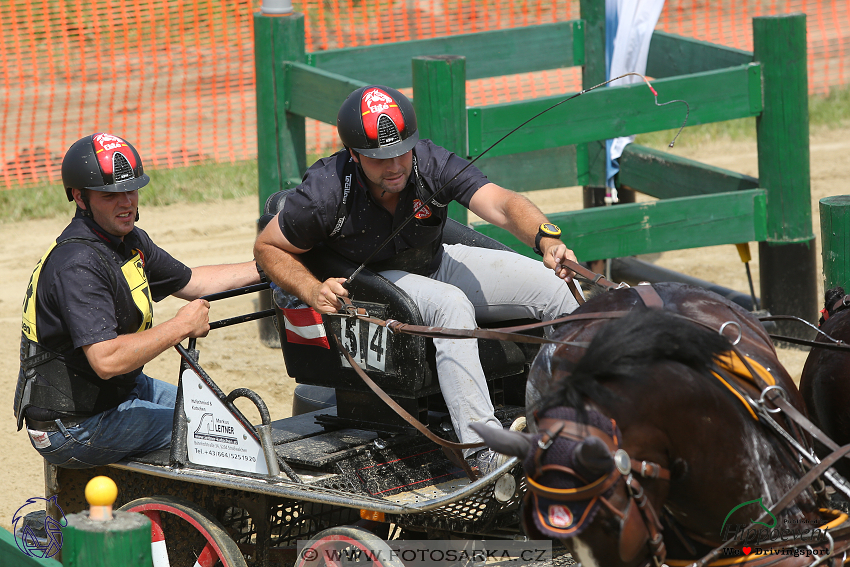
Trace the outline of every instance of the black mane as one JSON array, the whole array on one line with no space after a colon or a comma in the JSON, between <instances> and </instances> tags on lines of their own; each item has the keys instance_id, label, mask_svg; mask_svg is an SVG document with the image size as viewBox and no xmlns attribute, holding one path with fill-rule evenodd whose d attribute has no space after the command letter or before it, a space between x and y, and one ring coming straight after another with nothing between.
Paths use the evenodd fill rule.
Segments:
<instances>
[{"instance_id":1,"label":"black mane","mask_svg":"<svg viewBox=\"0 0 850 567\"><path fill-rule=\"evenodd\" d=\"M660 310L636 309L623 318L613 320L603 326L593 339L585 354L574 367L562 360L554 371L565 375L554 392L542 403L544 408L566 405L582 411L587 399L602 405L618 397L601 382L625 379L636 379L647 366L664 361L675 361L706 375L716 356L732 348L729 341L718 333L677 316Z\"/></svg>"}]
</instances>

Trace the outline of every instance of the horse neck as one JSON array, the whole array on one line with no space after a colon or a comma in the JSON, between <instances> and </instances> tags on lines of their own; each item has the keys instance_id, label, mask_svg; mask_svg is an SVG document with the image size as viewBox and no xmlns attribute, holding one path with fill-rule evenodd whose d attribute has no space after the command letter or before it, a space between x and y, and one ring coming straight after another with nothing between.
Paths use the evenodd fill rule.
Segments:
<instances>
[{"instance_id":1,"label":"horse neck","mask_svg":"<svg viewBox=\"0 0 850 567\"><path fill-rule=\"evenodd\" d=\"M777 503L802 475L795 457L775 434L753 419L743 404L708 378L677 365L656 365L650 369L648 377L628 383L618 394L625 402L613 413L623 434L623 448L636 460L655 460L671 471L673 478L670 482L649 479L641 481L658 512L664 506L685 530L713 541L717 540L724 518L737 504L760 498L768 508ZM806 519L808 515L802 508L815 509L811 495L806 495L785 514L785 519ZM652 394L657 399L647 400Z\"/></svg>"}]
</instances>

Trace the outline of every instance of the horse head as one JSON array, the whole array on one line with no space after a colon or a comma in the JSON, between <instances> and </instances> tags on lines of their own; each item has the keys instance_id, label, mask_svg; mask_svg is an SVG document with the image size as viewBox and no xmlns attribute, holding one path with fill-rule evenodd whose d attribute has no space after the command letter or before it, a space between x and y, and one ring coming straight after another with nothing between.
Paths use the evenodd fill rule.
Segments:
<instances>
[{"instance_id":1,"label":"horse head","mask_svg":"<svg viewBox=\"0 0 850 567\"><path fill-rule=\"evenodd\" d=\"M664 562L666 556L695 559L725 541L721 529L732 510L731 522L748 523L751 509L734 510L740 503L760 499L768 506L778 501L802 474L796 457L778 437L765 429L740 397L724 384L718 363L733 347L727 338L681 316L658 310L635 308L629 315L609 321L569 323L557 331L556 338L573 344L541 349L530 375L527 400L532 411L530 433L507 432L477 426L476 430L494 450L521 457L529 483L523 510L524 527L530 536L560 539L583 566L638 566ZM806 492L786 512L786 517L802 518L816 515L814 496ZM584 305L598 311L623 309L612 291ZM780 381L784 388L794 387L777 360L764 362L785 374ZM761 358L773 348L758 341L755 350ZM738 326L750 340L746 320ZM789 395L802 406L795 388ZM699 297L702 309L706 309L705 297ZM589 347L576 346L589 339Z\"/></svg>"}]
</instances>

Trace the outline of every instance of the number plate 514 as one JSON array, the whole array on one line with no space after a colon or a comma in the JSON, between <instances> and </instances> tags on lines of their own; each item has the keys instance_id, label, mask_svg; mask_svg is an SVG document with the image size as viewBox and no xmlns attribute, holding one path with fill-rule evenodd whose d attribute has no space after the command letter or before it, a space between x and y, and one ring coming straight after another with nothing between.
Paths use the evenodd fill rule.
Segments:
<instances>
[{"instance_id":1,"label":"number plate 514","mask_svg":"<svg viewBox=\"0 0 850 567\"><path fill-rule=\"evenodd\" d=\"M340 330L342 344L356 362L362 367L385 372L389 352L388 333L386 328L375 324L366 322L353 318L346 318L341 321ZM340 353L343 367L351 367L345 356Z\"/></svg>"}]
</instances>

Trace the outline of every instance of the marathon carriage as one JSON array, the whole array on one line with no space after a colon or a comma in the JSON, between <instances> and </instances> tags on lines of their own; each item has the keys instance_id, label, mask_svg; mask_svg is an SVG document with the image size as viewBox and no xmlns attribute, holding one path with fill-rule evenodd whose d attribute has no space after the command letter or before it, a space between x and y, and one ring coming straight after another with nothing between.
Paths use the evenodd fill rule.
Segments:
<instances>
[{"instance_id":1,"label":"marathon carriage","mask_svg":"<svg viewBox=\"0 0 850 567\"><path fill-rule=\"evenodd\" d=\"M65 515L85 509L84 489L88 480L101 474L111 477L120 488L115 506L144 513L153 521L154 554L167 552L166 565L181 565L272 566L297 564L296 542L316 538L324 545L365 550L388 550L386 539L512 538L521 536L519 506L526 487L522 470L515 457L479 478L474 461L461 458L459 452L441 448L399 416L406 412L428 427L428 435L456 441L437 380L432 340L419 336L389 333L384 327L351 316L323 317L324 349L287 330L292 324L277 303L272 309L210 324L212 329L269 316L276 317L287 373L298 382L292 417L273 421L260 395L241 387L225 395L205 371L192 339L187 350L178 344L182 364L171 447L106 467L73 470L45 464L46 496L56 495ZM480 339L480 355L497 416L506 428L523 422L526 375L539 345ZM410 297L385 279L364 269L351 283L352 307L365 309L371 317L424 324ZM302 256L305 263L319 278L350 275L356 267L328 250L316 249ZM449 219L444 242L505 249L501 244ZM403 411L394 411L359 377L349 361L358 362ZM262 423L255 425L232 402L242 396L255 404ZM261 225L282 208L286 191L270 197ZM214 300L266 288L262 284L209 297ZM338 341L351 353L348 358L333 344Z\"/></svg>"}]
</instances>

